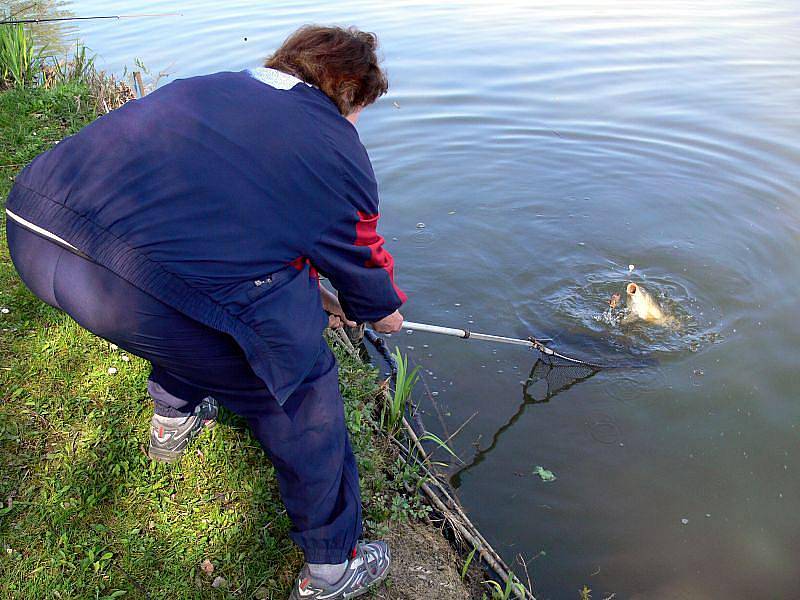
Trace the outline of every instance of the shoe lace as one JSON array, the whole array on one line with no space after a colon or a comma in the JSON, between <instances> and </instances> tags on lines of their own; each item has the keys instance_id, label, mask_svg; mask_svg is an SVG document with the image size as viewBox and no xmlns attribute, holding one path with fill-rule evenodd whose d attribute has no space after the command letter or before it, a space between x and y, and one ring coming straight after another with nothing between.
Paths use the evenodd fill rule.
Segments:
<instances>
[{"instance_id":1,"label":"shoe lace","mask_svg":"<svg viewBox=\"0 0 800 600\"><path fill-rule=\"evenodd\" d=\"M362 558L366 569L369 575L373 577L377 577L379 573L380 557L378 552L369 545L359 543L357 546L357 552Z\"/></svg>"}]
</instances>

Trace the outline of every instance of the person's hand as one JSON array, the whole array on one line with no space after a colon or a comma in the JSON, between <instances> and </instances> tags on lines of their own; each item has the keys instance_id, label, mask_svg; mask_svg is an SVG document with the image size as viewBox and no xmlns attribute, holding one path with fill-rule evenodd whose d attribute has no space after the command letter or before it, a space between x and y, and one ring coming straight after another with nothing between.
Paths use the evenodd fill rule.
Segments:
<instances>
[{"instance_id":1,"label":"person's hand","mask_svg":"<svg viewBox=\"0 0 800 600\"><path fill-rule=\"evenodd\" d=\"M372 324L372 328L379 333L394 333L398 331L402 328L403 318L402 314L396 310L395 312Z\"/></svg>"},{"instance_id":2,"label":"person's hand","mask_svg":"<svg viewBox=\"0 0 800 600\"><path fill-rule=\"evenodd\" d=\"M348 320L342 315L333 314L329 314L329 318L328 327L332 329L338 329L346 325L349 327L355 327L356 323Z\"/></svg>"},{"instance_id":3,"label":"person's hand","mask_svg":"<svg viewBox=\"0 0 800 600\"><path fill-rule=\"evenodd\" d=\"M323 308L329 315L329 320L328 327L332 329L338 329L345 325L349 327L355 327L357 324L347 318L342 308L337 296L325 288L320 286L321 297Z\"/></svg>"}]
</instances>

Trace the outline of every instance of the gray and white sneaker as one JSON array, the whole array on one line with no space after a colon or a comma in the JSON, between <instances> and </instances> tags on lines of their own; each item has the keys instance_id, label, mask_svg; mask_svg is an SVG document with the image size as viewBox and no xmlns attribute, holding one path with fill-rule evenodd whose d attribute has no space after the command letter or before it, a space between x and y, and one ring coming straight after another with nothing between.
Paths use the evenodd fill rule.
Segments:
<instances>
[{"instance_id":1,"label":"gray and white sneaker","mask_svg":"<svg viewBox=\"0 0 800 600\"><path fill-rule=\"evenodd\" d=\"M215 425L218 412L218 403L213 397L206 397L195 409L192 415L184 417L166 417L154 414L151 421L151 433L148 454L151 459L158 461L171 463L178 459L194 438L202 431Z\"/></svg>"},{"instance_id":2,"label":"gray and white sneaker","mask_svg":"<svg viewBox=\"0 0 800 600\"><path fill-rule=\"evenodd\" d=\"M337 583L331 584L314 578L309 572L308 565L304 565L294 585L289 600L343 600L357 597L368 592L370 588L380 583L387 576L391 560L390 552L386 543L381 541L366 543L359 543L347 565L344 573Z\"/></svg>"}]
</instances>

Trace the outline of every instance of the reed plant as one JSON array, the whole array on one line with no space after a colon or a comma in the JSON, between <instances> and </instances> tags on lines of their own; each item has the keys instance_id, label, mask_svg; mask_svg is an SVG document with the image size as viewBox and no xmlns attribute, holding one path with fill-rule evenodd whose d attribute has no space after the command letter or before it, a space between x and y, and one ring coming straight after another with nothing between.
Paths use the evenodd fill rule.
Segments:
<instances>
[{"instance_id":1,"label":"reed plant","mask_svg":"<svg viewBox=\"0 0 800 600\"><path fill-rule=\"evenodd\" d=\"M7 88L25 89L40 86L46 89L53 89L66 84L78 84L86 87L95 112L103 114L119 107L135 97L132 89L127 83L96 69L95 60L84 45L77 43L73 54L62 58L52 55L46 55L44 50L35 45L29 31L20 24L14 25L0 25L0 90Z\"/></svg>"},{"instance_id":2,"label":"reed plant","mask_svg":"<svg viewBox=\"0 0 800 600\"><path fill-rule=\"evenodd\" d=\"M484 581L483 583L489 586L491 591L491 600L508 600L512 595L523 594L525 593L525 587L518 581L514 575L510 575L505 583L505 587L503 587L497 582L493 580ZM484 599L488 600L488 597L484 593Z\"/></svg>"},{"instance_id":3,"label":"reed plant","mask_svg":"<svg viewBox=\"0 0 800 600\"><path fill-rule=\"evenodd\" d=\"M52 56L44 60L41 69L40 83L44 88L51 89L67 84L77 84L85 86L88 92L88 97L92 102L94 111L99 114L105 114L121 106L136 97L129 84L122 80L118 80L113 76L97 70L94 56L89 54L86 46L79 43L75 47L74 53L61 59Z\"/></svg>"},{"instance_id":4,"label":"reed plant","mask_svg":"<svg viewBox=\"0 0 800 600\"><path fill-rule=\"evenodd\" d=\"M475 546L468 555L461 570L460 575L461 581L465 581L467 573L477 551L477 546Z\"/></svg>"},{"instance_id":5,"label":"reed plant","mask_svg":"<svg viewBox=\"0 0 800 600\"><path fill-rule=\"evenodd\" d=\"M428 441L434 443L439 448L444 450L452 457L456 460L463 463L460 459L444 440L440 438L435 434L430 432L426 432L418 439L422 442ZM431 461L432 465L444 467L449 467L449 464L439 461ZM430 456L428 456L428 460L430 460Z\"/></svg>"},{"instance_id":6,"label":"reed plant","mask_svg":"<svg viewBox=\"0 0 800 600\"><path fill-rule=\"evenodd\" d=\"M36 84L39 78L43 62L41 50L35 48L31 35L21 24L0 25L0 89L7 87L25 88Z\"/></svg>"},{"instance_id":7,"label":"reed plant","mask_svg":"<svg viewBox=\"0 0 800 600\"><path fill-rule=\"evenodd\" d=\"M397 372L394 391L390 402L384 405L381 414L381 426L392 436L398 431L407 407L408 401L415 386L419 379L419 366L415 367L410 373L408 369L408 358L401 353L400 349L396 348L394 354L397 367Z\"/></svg>"},{"instance_id":8,"label":"reed plant","mask_svg":"<svg viewBox=\"0 0 800 600\"><path fill-rule=\"evenodd\" d=\"M72 57L64 60L52 60L52 69L56 83L63 83L79 81L84 82L92 78L96 72L95 67L95 57L88 54L86 46L76 42L75 50Z\"/></svg>"}]
</instances>

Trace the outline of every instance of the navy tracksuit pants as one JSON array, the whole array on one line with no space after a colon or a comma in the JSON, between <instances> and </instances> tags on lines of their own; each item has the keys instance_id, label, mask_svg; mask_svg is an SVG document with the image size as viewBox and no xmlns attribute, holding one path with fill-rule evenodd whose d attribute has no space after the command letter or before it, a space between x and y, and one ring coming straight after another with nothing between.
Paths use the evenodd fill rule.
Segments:
<instances>
[{"instance_id":1,"label":"navy tracksuit pants","mask_svg":"<svg viewBox=\"0 0 800 600\"><path fill-rule=\"evenodd\" d=\"M153 364L148 388L158 414L165 416L188 415L204 397L211 395L227 408L245 418L275 467L282 497L293 524L292 538L303 550L309 563L340 563L347 560L361 533L361 507L357 469L346 429L335 359L323 339L318 360L306 379L281 407L253 372L238 344L229 336L190 319L138 289L109 270L7 220L8 244L13 262L26 286L43 301L66 312L82 327Z\"/></svg>"}]
</instances>

